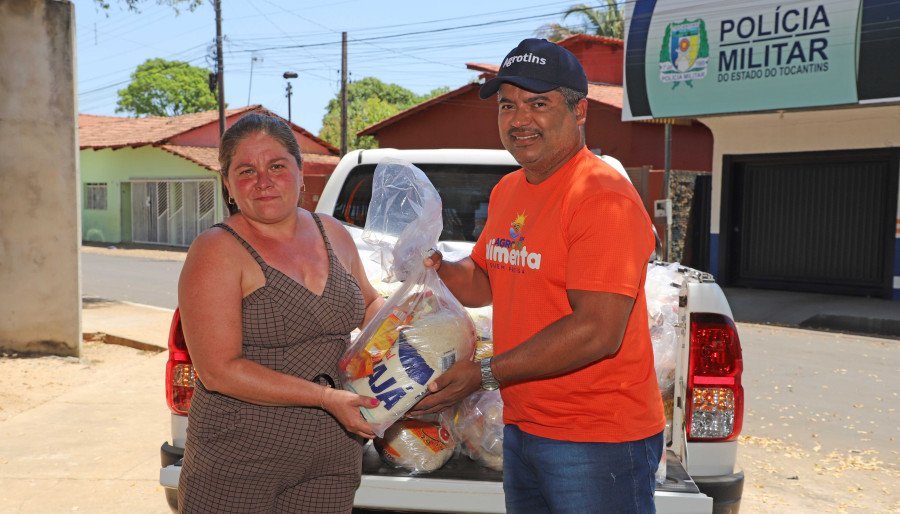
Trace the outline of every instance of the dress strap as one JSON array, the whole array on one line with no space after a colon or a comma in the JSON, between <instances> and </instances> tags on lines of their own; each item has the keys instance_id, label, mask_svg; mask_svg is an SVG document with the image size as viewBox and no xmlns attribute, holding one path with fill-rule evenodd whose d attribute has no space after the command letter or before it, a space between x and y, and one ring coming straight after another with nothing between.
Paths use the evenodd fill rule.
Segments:
<instances>
[{"instance_id":1,"label":"dress strap","mask_svg":"<svg viewBox=\"0 0 900 514\"><path fill-rule=\"evenodd\" d=\"M316 213L311 213L312 216L317 225L320 232L323 238L329 257L333 256L333 250L326 232L324 226L319 217Z\"/></svg>"},{"instance_id":2,"label":"dress strap","mask_svg":"<svg viewBox=\"0 0 900 514\"><path fill-rule=\"evenodd\" d=\"M230 226L224 223L218 223L212 226L224 229L236 238L240 242L256 261L263 270L269 269L268 265L251 245L247 242Z\"/></svg>"}]
</instances>

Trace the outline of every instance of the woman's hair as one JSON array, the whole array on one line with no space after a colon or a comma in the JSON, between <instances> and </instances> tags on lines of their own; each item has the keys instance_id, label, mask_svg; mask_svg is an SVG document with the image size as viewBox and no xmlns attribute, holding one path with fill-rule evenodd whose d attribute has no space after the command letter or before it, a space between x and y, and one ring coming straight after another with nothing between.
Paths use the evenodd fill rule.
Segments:
<instances>
[{"instance_id":1,"label":"woman's hair","mask_svg":"<svg viewBox=\"0 0 900 514\"><path fill-rule=\"evenodd\" d=\"M299 145L293 132L287 123L276 117L257 113L250 113L241 118L225 131L219 149L219 163L223 177L227 177L232 160L237 147L245 138L257 133L263 133L275 139L295 158L298 167L302 169L302 159Z\"/></svg>"}]
</instances>

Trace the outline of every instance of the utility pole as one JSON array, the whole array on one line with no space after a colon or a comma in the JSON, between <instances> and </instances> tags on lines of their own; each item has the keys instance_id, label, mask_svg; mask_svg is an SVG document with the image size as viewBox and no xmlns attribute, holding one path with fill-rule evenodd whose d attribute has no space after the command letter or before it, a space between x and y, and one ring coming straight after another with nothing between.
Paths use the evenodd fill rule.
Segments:
<instances>
[{"instance_id":1,"label":"utility pole","mask_svg":"<svg viewBox=\"0 0 900 514\"><path fill-rule=\"evenodd\" d=\"M672 231L672 213L671 186L671 154L672 132L672 122L666 121L665 126L664 175L664 182L663 187L666 203L666 236L665 259L667 261L671 260L672 242L671 243Z\"/></svg>"},{"instance_id":2,"label":"utility pole","mask_svg":"<svg viewBox=\"0 0 900 514\"><path fill-rule=\"evenodd\" d=\"M251 54L252 55L251 59L251 63L250 76L248 88L248 96L247 105L250 105L252 87L253 71L255 62L262 60L255 55Z\"/></svg>"},{"instance_id":3,"label":"utility pole","mask_svg":"<svg viewBox=\"0 0 900 514\"><path fill-rule=\"evenodd\" d=\"M283 78L288 80L286 87L286 96L288 103L288 119L291 123L291 103L292 89L292 85L289 79L293 79L298 77L298 74L295 72L288 71L283 73Z\"/></svg>"},{"instance_id":4,"label":"utility pole","mask_svg":"<svg viewBox=\"0 0 900 514\"><path fill-rule=\"evenodd\" d=\"M341 110L340 129L341 145L340 150L341 156L345 155L348 150L347 117L347 78L348 74L347 67L347 32L342 32L342 56L341 79Z\"/></svg>"},{"instance_id":5,"label":"utility pole","mask_svg":"<svg viewBox=\"0 0 900 514\"><path fill-rule=\"evenodd\" d=\"M217 82L219 126L220 141L223 136L225 131L224 87L224 69L222 43L221 3L221 0L214 0L214 4L216 19L216 38Z\"/></svg>"},{"instance_id":6,"label":"utility pole","mask_svg":"<svg viewBox=\"0 0 900 514\"><path fill-rule=\"evenodd\" d=\"M288 103L288 117L290 123L292 120L291 106L292 86L292 85L289 81L286 86L286 96Z\"/></svg>"}]
</instances>

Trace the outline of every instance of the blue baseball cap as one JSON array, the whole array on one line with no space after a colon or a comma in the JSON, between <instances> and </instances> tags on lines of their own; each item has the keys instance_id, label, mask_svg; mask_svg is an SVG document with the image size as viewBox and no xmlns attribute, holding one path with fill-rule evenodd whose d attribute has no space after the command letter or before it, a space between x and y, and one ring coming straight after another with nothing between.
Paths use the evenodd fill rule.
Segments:
<instances>
[{"instance_id":1,"label":"blue baseball cap","mask_svg":"<svg viewBox=\"0 0 900 514\"><path fill-rule=\"evenodd\" d=\"M570 51L544 39L529 38L524 40L506 56L501 65L497 76L482 85L479 92L480 98L485 99L497 93L502 83L509 83L532 92L541 93L564 87L586 94L588 89L588 82L582 65Z\"/></svg>"}]
</instances>

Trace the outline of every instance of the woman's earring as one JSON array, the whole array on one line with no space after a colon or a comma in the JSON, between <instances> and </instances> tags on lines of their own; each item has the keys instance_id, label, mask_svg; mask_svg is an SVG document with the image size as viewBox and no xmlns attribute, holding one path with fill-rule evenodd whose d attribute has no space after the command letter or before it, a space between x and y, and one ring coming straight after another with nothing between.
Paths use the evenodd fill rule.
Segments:
<instances>
[{"instance_id":1,"label":"woman's earring","mask_svg":"<svg viewBox=\"0 0 900 514\"><path fill-rule=\"evenodd\" d=\"M229 195L228 200L228 204L231 205L235 205L235 201L233 197Z\"/></svg>"},{"instance_id":2,"label":"woman's earring","mask_svg":"<svg viewBox=\"0 0 900 514\"><path fill-rule=\"evenodd\" d=\"M301 192L305 192L306 190L305 182L302 182L301 185L300 190Z\"/></svg>"}]
</instances>

